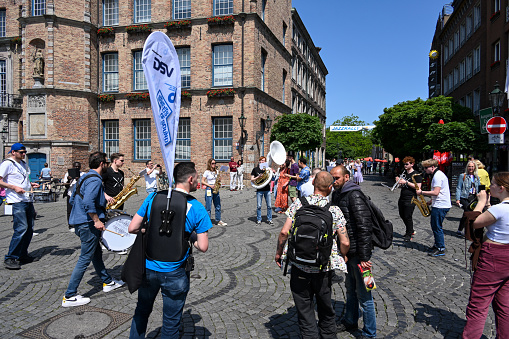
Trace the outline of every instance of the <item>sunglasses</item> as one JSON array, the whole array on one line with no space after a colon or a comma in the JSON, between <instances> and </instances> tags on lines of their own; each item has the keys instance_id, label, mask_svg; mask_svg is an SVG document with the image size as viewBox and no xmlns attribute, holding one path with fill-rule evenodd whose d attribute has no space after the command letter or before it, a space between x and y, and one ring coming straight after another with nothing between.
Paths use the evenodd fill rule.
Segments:
<instances>
[{"instance_id":1,"label":"sunglasses","mask_svg":"<svg viewBox=\"0 0 509 339\"><path fill-rule=\"evenodd\" d=\"M213 165L217 163L213 162L210 164Z\"/></svg>"},{"instance_id":2,"label":"sunglasses","mask_svg":"<svg viewBox=\"0 0 509 339\"><path fill-rule=\"evenodd\" d=\"M15 151L21 154L25 154L28 152L26 151Z\"/></svg>"},{"instance_id":3,"label":"sunglasses","mask_svg":"<svg viewBox=\"0 0 509 339\"><path fill-rule=\"evenodd\" d=\"M340 177L333 177L334 181L336 181L340 179Z\"/></svg>"}]
</instances>

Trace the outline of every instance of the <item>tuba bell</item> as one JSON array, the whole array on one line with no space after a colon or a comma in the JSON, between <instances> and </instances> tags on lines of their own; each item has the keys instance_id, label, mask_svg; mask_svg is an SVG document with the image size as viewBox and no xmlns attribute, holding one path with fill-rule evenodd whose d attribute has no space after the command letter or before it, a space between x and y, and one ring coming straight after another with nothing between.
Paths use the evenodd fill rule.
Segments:
<instances>
[{"instance_id":1,"label":"tuba bell","mask_svg":"<svg viewBox=\"0 0 509 339\"><path fill-rule=\"evenodd\" d=\"M260 175L253 183L252 181L252 187L259 189L267 185L272 179L273 174L277 169L277 167L281 165L285 162L286 158L286 151L283 145L278 141L273 141L270 146L270 150L267 159L268 166L265 168L265 172Z\"/></svg>"}]
</instances>

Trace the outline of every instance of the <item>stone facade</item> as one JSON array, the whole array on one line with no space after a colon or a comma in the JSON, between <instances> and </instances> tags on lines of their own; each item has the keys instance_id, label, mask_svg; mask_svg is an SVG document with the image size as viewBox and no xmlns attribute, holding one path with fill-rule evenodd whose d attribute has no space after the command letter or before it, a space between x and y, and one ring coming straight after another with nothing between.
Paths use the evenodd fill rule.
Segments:
<instances>
[{"instance_id":1,"label":"stone facade","mask_svg":"<svg viewBox=\"0 0 509 339\"><path fill-rule=\"evenodd\" d=\"M87 168L87 154L95 149L110 150L118 141L118 152L125 154L126 166L135 172L145 167L145 157L137 157L135 139L136 124L138 120L151 121L150 148L152 161L163 164L149 100L128 100L125 94L148 91L143 88L135 88L135 53L141 51L149 32L126 32L126 26L148 23L153 31L158 30L166 33L176 48L190 48L190 87L184 88L192 97L182 97L180 117L190 119L190 160L195 162L199 171L205 170L206 162L214 153L213 124L215 118L228 118L231 124L231 155L238 159L242 156L249 172L259 155L269 153L270 131L262 130L267 119L273 120L279 115L292 113L292 92L297 91L311 109L306 113L319 115L325 125L325 77L327 71L302 22L290 1L232 0L234 23L222 25L208 25L207 18L214 16L214 0L192 1L190 25L182 28L164 28L165 23L172 20L174 1L151 3L150 22L135 23L134 1L118 0L118 24L104 26L103 1L85 0L46 1L45 15L34 15L31 0L14 5L0 0L0 8L7 8L7 35L23 37L18 52L8 51L10 58L18 58L10 66L12 93L20 92L23 96L23 110L19 120L20 131L18 140L22 140L28 149L28 155L39 153L45 154L54 176L62 177L73 161L80 161ZM297 43L292 40L292 29L295 17L310 50L310 55L318 72L308 72L312 76L321 76L319 96L312 96L292 79L292 48ZM232 44L232 84L227 86L214 86L213 71L213 47L222 44ZM104 83L104 57L115 52L118 68L118 89L109 90ZM45 64L43 79L34 78L34 55L38 50L42 51ZM207 97L207 90L233 87L236 93L232 96L220 97ZM242 154L239 146L241 132L238 120L242 113L247 118L245 129L248 135ZM106 124L111 122L119 127L114 140L104 134ZM113 34L99 35L98 29L112 26ZM227 164L230 153L224 154L217 162ZM98 95L111 95L113 100L107 101L99 100ZM36 99L44 103L36 107L32 103ZM316 154L323 158L323 146ZM0 61L3 56L0 42Z\"/></svg>"}]
</instances>

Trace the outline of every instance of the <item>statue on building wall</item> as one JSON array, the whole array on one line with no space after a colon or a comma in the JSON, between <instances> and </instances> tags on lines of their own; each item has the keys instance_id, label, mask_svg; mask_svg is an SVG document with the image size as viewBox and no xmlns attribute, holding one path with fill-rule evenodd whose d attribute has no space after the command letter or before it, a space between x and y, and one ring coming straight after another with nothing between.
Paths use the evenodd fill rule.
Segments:
<instances>
[{"instance_id":1,"label":"statue on building wall","mask_svg":"<svg viewBox=\"0 0 509 339\"><path fill-rule=\"evenodd\" d=\"M34 63L33 76L36 77L44 77L44 58L41 50L37 49L34 55L33 59Z\"/></svg>"}]
</instances>

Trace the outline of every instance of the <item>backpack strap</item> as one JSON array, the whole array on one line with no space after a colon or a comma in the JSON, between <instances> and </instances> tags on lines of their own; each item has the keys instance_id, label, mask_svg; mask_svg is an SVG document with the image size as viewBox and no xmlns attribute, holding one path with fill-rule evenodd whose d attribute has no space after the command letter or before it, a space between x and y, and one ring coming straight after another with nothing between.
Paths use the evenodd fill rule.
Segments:
<instances>
[{"instance_id":1,"label":"backpack strap","mask_svg":"<svg viewBox=\"0 0 509 339\"><path fill-rule=\"evenodd\" d=\"M299 199L301 202L302 206L310 205L309 204L307 200L306 197L300 197Z\"/></svg>"},{"instance_id":2,"label":"backpack strap","mask_svg":"<svg viewBox=\"0 0 509 339\"><path fill-rule=\"evenodd\" d=\"M73 195L77 195L76 194L82 199L83 199L83 195L81 192L81 187L86 180L87 179L95 176L102 180L102 177L97 174L88 174L80 180L79 181L73 194Z\"/></svg>"}]
</instances>

